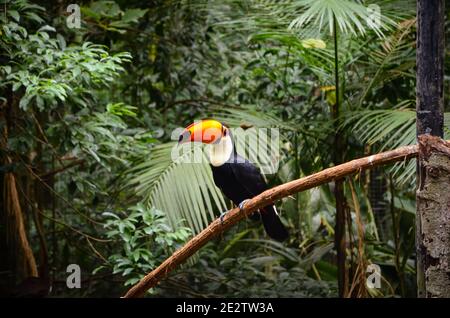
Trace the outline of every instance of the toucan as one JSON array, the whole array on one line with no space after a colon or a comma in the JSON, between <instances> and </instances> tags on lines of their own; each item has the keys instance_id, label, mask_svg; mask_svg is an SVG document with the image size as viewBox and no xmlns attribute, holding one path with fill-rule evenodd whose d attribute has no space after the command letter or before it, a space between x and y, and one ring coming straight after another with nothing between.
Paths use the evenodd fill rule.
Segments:
<instances>
[{"instance_id":1,"label":"toucan","mask_svg":"<svg viewBox=\"0 0 450 318\"><path fill-rule=\"evenodd\" d=\"M220 188L224 195L229 199L237 206L242 209L247 200L265 191L268 187L258 168L246 159L242 157L237 153L229 127L214 119L206 119L195 122L184 129L179 137L178 144L190 142L201 142L210 145L209 159L215 185ZM276 209L274 205L268 205L253 214L252 219L261 219L268 236L278 241L285 241L288 237L288 232L279 217Z\"/></svg>"}]
</instances>

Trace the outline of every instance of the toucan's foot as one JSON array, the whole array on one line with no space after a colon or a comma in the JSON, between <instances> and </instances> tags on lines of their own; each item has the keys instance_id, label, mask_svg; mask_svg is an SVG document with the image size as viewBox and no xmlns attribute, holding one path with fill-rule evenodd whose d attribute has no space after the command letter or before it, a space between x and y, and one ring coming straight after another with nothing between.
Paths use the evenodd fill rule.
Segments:
<instances>
[{"instance_id":1,"label":"toucan's foot","mask_svg":"<svg viewBox=\"0 0 450 318\"><path fill-rule=\"evenodd\" d=\"M245 205L250 199L247 199L243 201L239 204L239 209L242 210L243 210Z\"/></svg>"},{"instance_id":2,"label":"toucan's foot","mask_svg":"<svg viewBox=\"0 0 450 318\"><path fill-rule=\"evenodd\" d=\"M220 218L221 224L223 224L223 220L225 215L230 211L228 210L226 211L225 211L220 214Z\"/></svg>"},{"instance_id":3,"label":"toucan's foot","mask_svg":"<svg viewBox=\"0 0 450 318\"><path fill-rule=\"evenodd\" d=\"M249 199L245 199L247 200L242 201L238 206L241 211L244 207L247 201L249 201ZM223 211L220 215L220 219L222 225L223 224L223 220L225 215L230 211L228 210L224 212Z\"/></svg>"}]
</instances>

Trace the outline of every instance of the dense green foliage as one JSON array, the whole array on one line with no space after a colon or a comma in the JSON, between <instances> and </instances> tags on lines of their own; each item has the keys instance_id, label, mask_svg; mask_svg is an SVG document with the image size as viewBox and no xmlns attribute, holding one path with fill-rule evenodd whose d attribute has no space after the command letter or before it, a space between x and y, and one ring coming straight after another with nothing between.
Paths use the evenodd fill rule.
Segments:
<instances>
[{"instance_id":1,"label":"dense green foliage","mask_svg":"<svg viewBox=\"0 0 450 318\"><path fill-rule=\"evenodd\" d=\"M50 296L118 296L231 205L214 185L207 164L192 165L171 160L176 128L183 127L198 118L215 117L253 138L253 128L278 128L281 133L280 153L268 153L256 160L262 163L279 161L278 172L266 175L269 185L281 184L333 165L333 145L337 130L345 142L339 151L345 160L415 142L415 1L286 0L282 1L220 0L84 1L81 7L81 29L67 27L66 1L48 1L38 6L32 0L3 1L0 17L0 96L2 140L0 174L14 173L27 235L42 276L49 276L54 283ZM267 239L260 224L247 220L205 247L198 254L147 295L151 296L296 297L336 297L336 253L333 248L335 215L334 183L287 198L277 204L292 237L282 244ZM415 296L414 242L415 190L415 165L413 161L360 174L345 180L346 213L350 293L354 296ZM26 277L15 270L17 253L9 248L2 254L1 287L10 289ZM365 288L366 264L380 265L383 277L381 290ZM82 289L66 289L66 267L73 262L82 268ZM339 118L332 117L336 101L335 52L339 57L340 109ZM368 23L372 13L366 8L375 2L380 8L380 25ZM2 242L15 235L11 227L1 225ZM337 21L338 51L334 48L333 15ZM450 116L446 116L446 133L450 134ZM2 195L2 206L10 199Z\"/></svg>"}]
</instances>

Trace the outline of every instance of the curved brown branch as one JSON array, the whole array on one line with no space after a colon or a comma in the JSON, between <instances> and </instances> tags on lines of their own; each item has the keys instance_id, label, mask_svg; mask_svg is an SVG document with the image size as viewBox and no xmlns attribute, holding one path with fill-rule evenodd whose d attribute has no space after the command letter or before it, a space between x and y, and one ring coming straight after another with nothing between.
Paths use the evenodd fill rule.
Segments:
<instances>
[{"instance_id":1,"label":"curved brown branch","mask_svg":"<svg viewBox=\"0 0 450 318\"><path fill-rule=\"evenodd\" d=\"M418 145L411 145L402 147L389 151L350 161L321 171L312 175L305 177L277 186L266 191L253 198L247 202L243 211L236 208L228 212L223 219L223 222L219 219L214 220L210 225L175 252L159 266L147 275L124 295L124 298L142 297L147 290L153 287L171 271L190 257L209 241L218 235L227 230L253 212L275 201L296 193L302 191L307 190L332 181L341 179L345 177L373 167L387 164L398 161L406 160L417 156L418 150Z\"/></svg>"}]
</instances>

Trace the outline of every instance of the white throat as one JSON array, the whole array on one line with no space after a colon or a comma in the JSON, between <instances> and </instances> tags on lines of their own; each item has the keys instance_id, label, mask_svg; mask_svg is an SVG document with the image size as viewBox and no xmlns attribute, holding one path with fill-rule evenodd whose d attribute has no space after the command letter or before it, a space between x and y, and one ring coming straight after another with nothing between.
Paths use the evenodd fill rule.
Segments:
<instances>
[{"instance_id":1,"label":"white throat","mask_svg":"<svg viewBox=\"0 0 450 318\"><path fill-rule=\"evenodd\" d=\"M230 136L229 135L227 136L223 136L218 143L210 145L210 156L209 156L211 164L216 167L220 166L227 162L232 154L233 150L233 144Z\"/></svg>"}]
</instances>

